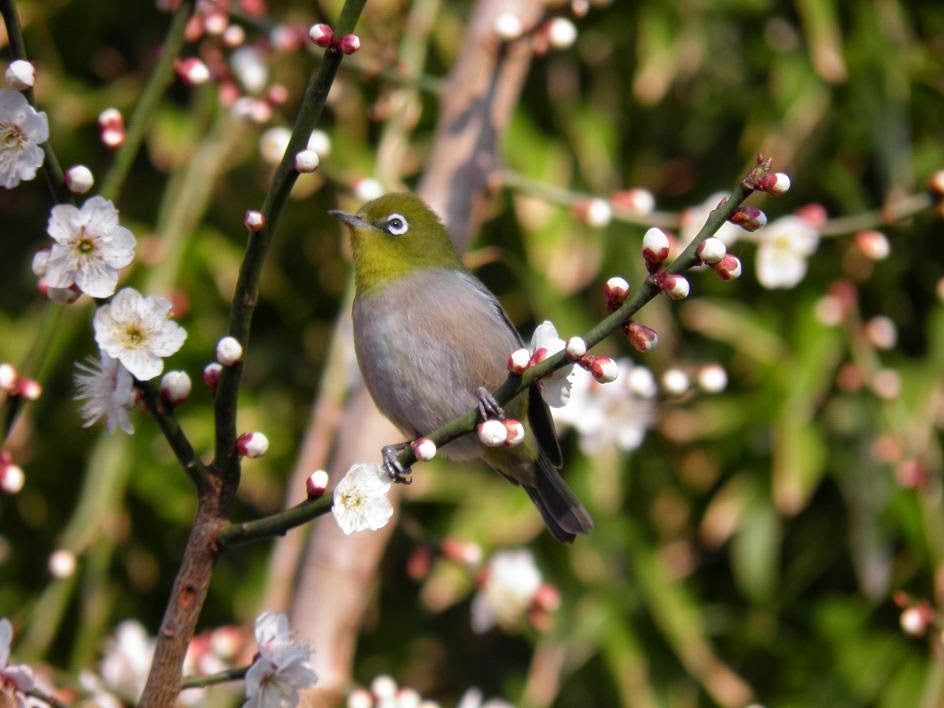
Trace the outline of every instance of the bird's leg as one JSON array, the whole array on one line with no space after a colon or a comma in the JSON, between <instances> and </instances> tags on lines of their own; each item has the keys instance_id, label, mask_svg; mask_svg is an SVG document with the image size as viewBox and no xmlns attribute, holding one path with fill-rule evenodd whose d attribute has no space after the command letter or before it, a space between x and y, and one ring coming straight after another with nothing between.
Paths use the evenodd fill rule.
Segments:
<instances>
[{"instance_id":1,"label":"bird's leg","mask_svg":"<svg viewBox=\"0 0 944 708\"><path fill-rule=\"evenodd\" d=\"M480 417L483 422L493 418L501 420L505 420L505 414L502 408L488 390L484 387L479 387L476 391L478 402L478 409Z\"/></svg>"},{"instance_id":2,"label":"bird's leg","mask_svg":"<svg viewBox=\"0 0 944 708\"><path fill-rule=\"evenodd\" d=\"M383 466L388 476L392 482L400 484L411 484L412 480L411 473L411 469L402 465L399 461L398 456L401 451L410 447L410 442L387 445L382 448Z\"/></svg>"}]
</instances>

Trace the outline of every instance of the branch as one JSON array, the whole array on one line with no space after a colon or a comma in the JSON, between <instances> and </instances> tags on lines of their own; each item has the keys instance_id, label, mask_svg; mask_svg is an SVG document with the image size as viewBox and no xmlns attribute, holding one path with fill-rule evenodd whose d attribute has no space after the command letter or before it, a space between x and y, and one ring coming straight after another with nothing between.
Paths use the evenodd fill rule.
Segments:
<instances>
[{"instance_id":1,"label":"branch","mask_svg":"<svg viewBox=\"0 0 944 708\"><path fill-rule=\"evenodd\" d=\"M200 688L244 679L251 666L247 666L229 669L204 676L194 676L185 678L181 683L181 690L192 688Z\"/></svg>"},{"instance_id":2,"label":"branch","mask_svg":"<svg viewBox=\"0 0 944 708\"><path fill-rule=\"evenodd\" d=\"M230 524L223 528L216 536L217 543L222 547L231 546L283 535L289 530L325 514L332 510L333 494L327 491L322 497L306 500L286 510L253 521Z\"/></svg>"}]
</instances>

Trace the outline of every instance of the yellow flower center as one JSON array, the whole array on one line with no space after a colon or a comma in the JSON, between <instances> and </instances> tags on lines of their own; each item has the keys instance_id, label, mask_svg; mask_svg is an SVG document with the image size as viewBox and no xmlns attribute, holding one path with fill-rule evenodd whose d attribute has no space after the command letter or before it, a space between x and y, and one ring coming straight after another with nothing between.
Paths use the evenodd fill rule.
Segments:
<instances>
[{"instance_id":1,"label":"yellow flower center","mask_svg":"<svg viewBox=\"0 0 944 708\"><path fill-rule=\"evenodd\" d=\"M14 124L6 123L0 123L0 140L4 148L17 148L23 145L26 141L26 136L21 127Z\"/></svg>"},{"instance_id":2,"label":"yellow flower center","mask_svg":"<svg viewBox=\"0 0 944 708\"><path fill-rule=\"evenodd\" d=\"M125 332L127 343L131 346L135 347L140 345L144 340L144 335L138 326L134 325L129 327Z\"/></svg>"}]
</instances>

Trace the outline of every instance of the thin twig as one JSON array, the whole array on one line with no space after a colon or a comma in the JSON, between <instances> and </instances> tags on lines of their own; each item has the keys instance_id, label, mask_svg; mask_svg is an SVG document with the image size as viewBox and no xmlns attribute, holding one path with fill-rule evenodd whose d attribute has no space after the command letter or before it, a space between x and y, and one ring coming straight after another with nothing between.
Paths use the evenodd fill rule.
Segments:
<instances>
[{"instance_id":1,"label":"thin twig","mask_svg":"<svg viewBox=\"0 0 944 708\"><path fill-rule=\"evenodd\" d=\"M181 683L181 690L193 688L200 688L244 679L251 666L246 666L226 670L204 676L192 676L183 679Z\"/></svg>"},{"instance_id":2,"label":"thin twig","mask_svg":"<svg viewBox=\"0 0 944 708\"><path fill-rule=\"evenodd\" d=\"M281 535L292 529L329 512L332 506L332 494L327 492L322 496L313 500L306 500L286 510L248 522L230 524L222 529L217 535L216 540L221 547L231 546L270 538Z\"/></svg>"}]
</instances>

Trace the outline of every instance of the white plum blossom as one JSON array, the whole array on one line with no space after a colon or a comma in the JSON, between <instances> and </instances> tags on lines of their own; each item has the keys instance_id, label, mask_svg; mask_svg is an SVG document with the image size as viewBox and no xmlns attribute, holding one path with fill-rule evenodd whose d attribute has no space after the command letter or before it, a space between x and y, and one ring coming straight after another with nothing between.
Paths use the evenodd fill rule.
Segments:
<instances>
[{"instance_id":1,"label":"white plum blossom","mask_svg":"<svg viewBox=\"0 0 944 708\"><path fill-rule=\"evenodd\" d=\"M654 406L651 398L656 394L656 387L653 377L647 368L634 365L629 359L620 359L617 363L618 371L616 379L612 383L601 384L595 381L591 373L579 367L575 372L574 382L569 403L562 408L551 410L556 423L572 427L578 432L580 448L587 454L595 454L614 444L623 451L631 451L639 447L654 419Z\"/></svg>"},{"instance_id":2,"label":"white plum blossom","mask_svg":"<svg viewBox=\"0 0 944 708\"><path fill-rule=\"evenodd\" d=\"M52 208L46 232L55 242L48 257L44 277L50 287L67 288L74 284L83 292L93 297L104 298L114 294L120 269L130 264L134 257L135 239L130 230L118 224L118 211L110 200L97 196L87 200L80 209L70 204L61 204Z\"/></svg>"},{"instance_id":3,"label":"white plum blossom","mask_svg":"<svg viewBox=\"0 0 944 708\"><path fill-rule=\"evenodd\" d=\"M313 686L318 679L310 662L311 650L305 643L296 640L285 615L267 610L256 619L254 630L259 652L245 677L246 702L243 707L258 708L292 708L298 704L300 689Z\"/></svg>"},{"instance_id":4,"label":"white plum blossom","mask_svg":"<svg viewBox=\"0 0 944 708\"><path fill-rule=\"evenodd\" d=\"M680 240L683 248L690 243L706 223L711 211L715 209L721 201L729 196L726 192L718 192L711 195L702 204L686 209L680 216L681 226ZM727 220L713 236L720 239L728 249L746 232L738 226Z\"/></svg>"},{"instance_id":5,"label":"white plum blossom","mask_svg":"<svg viewBox=\"0 0 944 708\"><path fill-rule=\"evenodd\" d=\"M34 689L35 681L32 670L24 665L11 665L10 660L10 651L13 634L12 626L8 619L2 618L0 622L0 704L7 705L7 696L16 701L16 705L25 707L27 702L24 692Z\"/></svg>"},{"instance_id":6,"label":"white plum blossom","mask_svg":"<svg viewBox=\"0 0 944 708\"><path fill-rule=\"evenodd\" d=\"M100 665L100 671L102 679L107 688L127 700L136 702L145 686L154 650L154 641L149 636L144 626L135 620L125 620L118 625L114 633L106 643L104 655Z\"/></svg>"},{"instance_id":7,"label":"white plum blossom","mask_svg":"<svg viewBox=\"0 0 944 708\"><path fill-rule=\"evenodd\" d=\"M497 624L504 628L514 628L529 608L542 583L542 575L537 567L532 553L526 549L515 549L496 552L489 561L481 588L473 600L471 608L472 616L472 629L481 634Z\"/></svg>"},{"instance_id":8,"label":"white plum blossom","mask_svg":"<svg viewBox=\"0 0 944 708\"><path fill-rule=\"evenodd\" d=\"M763 287L770 289L795 287L804 277L807 270L807 258L815 252L819 241L819 234L817 229L807 221L799 217L790 215L780 218L752 234L751 239L758 243L756 266L757 279Z\"/></svg>"},{"instance_id":9,"label":"white plum blossom","mask_svg":"<svg viewBox=\"0 0 944 708\"><path fill-rule=\"evenodd\" d=\"M170 356L179 350L187 336L186 331L171 319L171 302L165 298L158 296L144 297L132 288L124 288L115 295L111 302L101 307L96 311L93 322L96 342L105 353L119 360L130 373L140 380L148 380L160 374L163 369L163 357Z\"/></svg>"},{"instance_id":10,"label":"white plum blossom","mask_svg":"<svg viewBox=\"0 0 944 708\"><path fill-rule=\"evenodd\" d=\"M48 121L45 113L36 111L21 93L0 88L0 186L11 189L17 186L20 182L34 179L39 168L43 164L44 156L43 150L39 146L49 138Z\"/></svg>"},{"instance_id":11,"label":"white plum blossom","mask_svg":"<svg viewBox=\"0 0 944 708\"><path fill-rule=\"evenodd\" d=\"M117 427L129 435L135 432L127 413L135 404L134 386L132 376L118 360L101 351L98 358L90 357L84 362L77 363L74 381L78 391L74 399L83 401L81 412L84 427L89 427L104 417L109 433L113 433Z\"/></svg>"},{"instance_id":12,"label":"white plum blossom","mask_svg":"<svg viewBox=\"0 0 944 708\"><path fill-rule=\"evenodd\" d=\"M541 380L539 384L542 396L551 407L560 407L566 405L570 397L574 366L570 364L559 369ZM565 341L559 337L556 329L552 322L544 321L534 331L529 348L532 355L532 363L538 363L542 360L565 349L566 345Z\"/></svg>"},{"instance_id":13,"label":"white plum blossom","mask_svg":"<svg viewBox=\"0 0 944 708\"><path fill-rule=\"evenodd\" d=\"M393 507L387 495L391 485L389 478L383 467L376 464L359 463L352 466L334 490L332 512L339 526L347 534L363 530L376 530L385 526L393 514Z\"/></svg>"}]
</instances>

